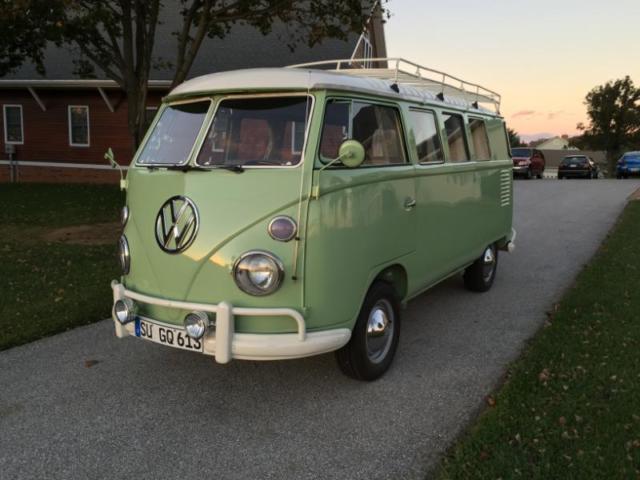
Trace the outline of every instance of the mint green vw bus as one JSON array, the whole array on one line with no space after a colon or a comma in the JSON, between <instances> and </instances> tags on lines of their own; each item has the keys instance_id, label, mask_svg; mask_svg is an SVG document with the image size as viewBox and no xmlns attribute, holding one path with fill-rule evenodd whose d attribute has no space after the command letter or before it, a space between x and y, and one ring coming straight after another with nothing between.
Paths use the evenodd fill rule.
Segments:
<instances>
[{"instance_id":1,"label":"mint green vw bus","mask_svg":"<svg viewBox=\"0 0 640 480\"><path fill-rule=\"evenodd\" d=\"M123 277L113 283L115 335L132 337L212 356L223 365L233 359L260 360L292 359L335 351L340 368L355 379L374 380L388 370L397 348L401 327L401 309L408 301L444 279L463 272L465 287L478 292L489 290L495 278L499 251L513 249L511 161L503 119L499 115L500 96L490 90L400 59L325 62L278 69L252 69L207 75L185 82L168 95L133 160L123 185L128 194L122 217L124 232L118 244Z\"/></svg>"}]
</instances>

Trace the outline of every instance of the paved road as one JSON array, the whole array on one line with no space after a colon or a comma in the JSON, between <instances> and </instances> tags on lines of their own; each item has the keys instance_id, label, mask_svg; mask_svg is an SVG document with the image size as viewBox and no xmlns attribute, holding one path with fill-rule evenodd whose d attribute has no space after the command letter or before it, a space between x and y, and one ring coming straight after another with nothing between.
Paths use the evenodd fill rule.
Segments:
<instances>
[{"instance_id":1,"label":"paved road","mask_svg":"<svg viewBox=\"0 0 640 480\"><path fill-rule=\"evenodd\" d=\"M298 361L266 363L236 361L223 368L204 356L168 349L134 339L116 340L110 322L103 322L0 353L0 478L86 478L186 479L321 478L423 478L449 444L472 419L507 367L544 320L546 311L562 294L605 236L629 195L640 183L632 181L516 181L518 248L513 255L501 255L498 278L491 292L482 295L465 292L458 277L450 280L413 301L406 312L399 351L393 369L379 382L367 384L349 380L339 373L330 354ZM99 363L87 368L88 359Z\"/></svg>"}]
</instances>

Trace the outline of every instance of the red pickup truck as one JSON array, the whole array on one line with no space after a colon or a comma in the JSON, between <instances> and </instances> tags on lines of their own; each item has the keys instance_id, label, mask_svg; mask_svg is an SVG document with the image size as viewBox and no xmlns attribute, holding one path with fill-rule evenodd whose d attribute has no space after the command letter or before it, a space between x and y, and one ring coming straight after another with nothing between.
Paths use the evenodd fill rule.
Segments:
<instances>
[{"instance_id":1,"label":"red pickup truck","mask_svg":"<svg viewBox=\"0 0 640 480\"><path fill-rule=\"evenodd\" d=\"M534 177L542 179L545 168L545 158L543 153L539 150L532 148L512 148L513 172L514 177L518 176L530 179Z\"/></svg>"}]
</instances>

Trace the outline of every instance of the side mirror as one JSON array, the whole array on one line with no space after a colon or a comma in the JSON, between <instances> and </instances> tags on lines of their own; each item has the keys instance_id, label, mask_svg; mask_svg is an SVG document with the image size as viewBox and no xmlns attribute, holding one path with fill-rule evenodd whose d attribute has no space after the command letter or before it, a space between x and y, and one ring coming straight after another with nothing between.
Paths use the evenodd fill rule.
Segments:
<instances>
[{"instance_id":1,"label":"side mirror","mask_svg":"<svg viewBox=\"0 0 640 480\"><path fill-rule=\"evenodd\" d=\"M339 161L348 168L355 168L361 165L365 158L365 150L362 144L356 140L346 140L339 146L338 156L323 165L318 171L318 180L316 184L312 189L312 197L316 199L320 198L320 183L319 181L322 171Z\"/></svg>"},{"instance_id":2,"label":"side mirror","mask_svg":"<svg viewBox=\"0 0 640 480\"><path fill-rule=\"evenodd\" d=\"M124 178L123 170L121 166L115 161L115 156L113 152L110 146L106 152L105 151L104 158L110 162L109 163L113 169L118 169L120 176L120 190L126 190L127 184L126 186L126 181Z\"/></svg>"},{"instance_id":3,"label":"side mirror","mask_svg":"<svg viewBox=\"0 0 640 480\"><path fill-rule=\"evenodd\" d=\"M346 140L340 145L338 158L347 168L357 168L362 164L365 158L365 150L363 146L359 141L350 139L352 140Z\"/></svg>"},{"instance_id":4,"label":"side mirror","mask_svg":"<svg viewBox=\"0 0 640 480\"><path fill-rule=\"evenodd\" d=\"M105 151L104 158L109 161L110 165L114 168L116 168L117 167L113 164L116 164L115 159L115 157L111 147L110 146L106 152Z\"/></svg>"}]
</instances>

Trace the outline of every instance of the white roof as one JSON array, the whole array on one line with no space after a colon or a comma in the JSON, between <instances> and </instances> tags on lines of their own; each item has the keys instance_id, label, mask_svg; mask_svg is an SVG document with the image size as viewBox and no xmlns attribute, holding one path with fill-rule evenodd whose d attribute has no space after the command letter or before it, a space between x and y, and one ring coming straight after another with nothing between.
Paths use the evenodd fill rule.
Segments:
<instances>
[{"instance_id":1,"label":"white roof","mask_svg":"<svg viewBox=\"0 0 640 480\"><path fill-rule=\"evenodd\" d=\"M443 102L437 97L439 92L436 88L426 89L422 86L404 84L393 79L356 75L346 71L331 71L300 67L301 68L263 68L228 71L201 76L187 81L176 87L169 93L169 97L184 96L205 95L215 92L279 91L290 90L300 91L326 89L370 93L395 98L403 98L416 101L454 105L466 109L472 108L473 98L468 98L451 89L445 89ZM391 88L393 84L397 85L398 93ZM479 110L491 113L480 107Z\"/></svg>"}]
</instances>

